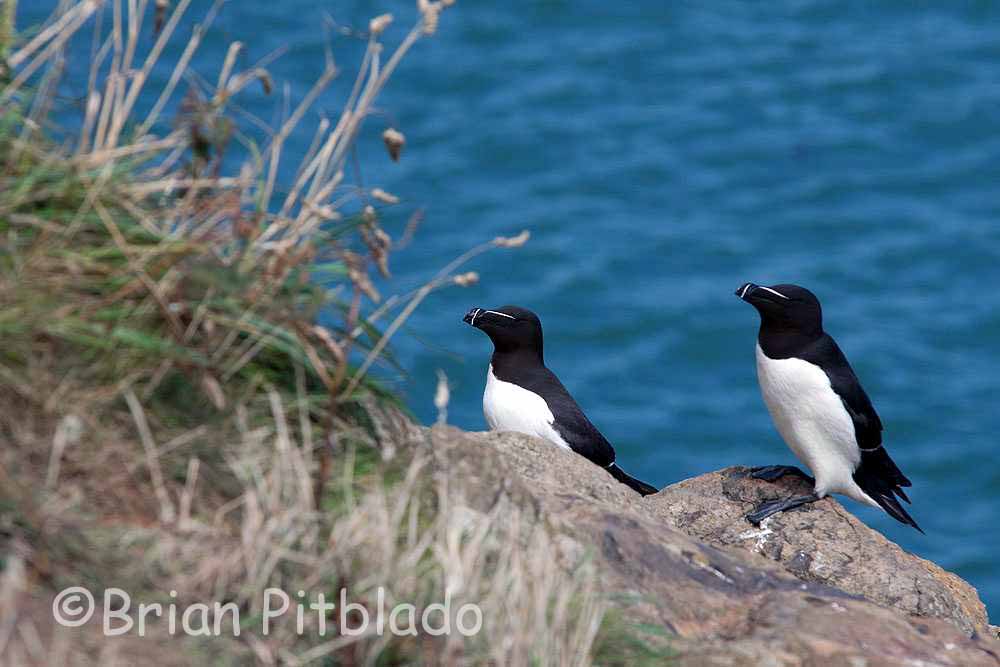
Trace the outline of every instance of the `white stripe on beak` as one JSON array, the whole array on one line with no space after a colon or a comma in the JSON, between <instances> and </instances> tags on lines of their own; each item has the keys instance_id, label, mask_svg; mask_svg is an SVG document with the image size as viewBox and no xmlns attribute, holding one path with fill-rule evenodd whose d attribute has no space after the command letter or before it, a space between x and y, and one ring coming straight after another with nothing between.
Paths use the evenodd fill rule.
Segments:
<instances>
[{"instance_id":1,"label":"white stripe on beak","mask_svg":"<svg viewBox=\"0 0 1000 667\"><path fill-rule=\"evenodd\" d=\"M767 287L759 286L758 285L759 288L767 291L780 297L784 299L789 300L789 297L788 297L773 289Z\"/></svg>"},{"instance_id":2,"label":"white stripe on beak","mask_svg":"<svg viewBox=\"0 0 1000 667\"><path fill-rule=\"evenodd\" d=\"M747 283L744 288L741 294L740 293L740 298L743 299L750 288L752 283Z\"/></svg>"},{"instance_id":3,"label":"white stripe on beak","mask_svg":"<svg viewBox=\"0 0 1000 667\"><path fill-rule=\"evenodd\" d=\"M475 325L475 320L482 312L481 308L476 308L476 312L474 313L470 324L473 326Z\"/></svg>"}]
</instances>

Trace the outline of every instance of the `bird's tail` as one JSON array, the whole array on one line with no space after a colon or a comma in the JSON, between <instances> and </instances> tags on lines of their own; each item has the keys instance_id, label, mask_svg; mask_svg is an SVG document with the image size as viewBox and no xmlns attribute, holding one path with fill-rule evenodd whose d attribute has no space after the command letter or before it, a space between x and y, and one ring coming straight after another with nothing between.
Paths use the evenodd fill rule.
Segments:
<instances>
[{"instance_id":1,"label":"bird's tail","mask_svg":"<svg viewBox=\"0 0 1000 667\"><path fill-rule=\"evenodd\" d=\"M874 450L862 450L861 461L853 476L854 480L863 491L891 516L902 523L911 526L923 534L924 532L899 502L899 498L909 504L909 499L901 487L908 487L912 484L902 473L889 456L884 447L880 447Z\"/></svg>"},{"instance_id":2,"label":"bird's tail","mask_svg":"<svg viewBox=\"0 0 1000 667\"><path fill-rule=\"evenodd\" d=\"M624 472L615 462L605 468L615 479L631 488L643 496L654 494L658 492L658 489L635 478Z\"/></svg>"}]
</instances>

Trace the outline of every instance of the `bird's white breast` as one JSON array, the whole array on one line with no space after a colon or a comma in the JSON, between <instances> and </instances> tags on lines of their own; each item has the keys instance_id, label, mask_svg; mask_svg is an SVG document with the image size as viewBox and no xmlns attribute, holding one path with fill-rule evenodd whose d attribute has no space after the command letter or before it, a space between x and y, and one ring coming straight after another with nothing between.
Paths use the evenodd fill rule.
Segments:
<instances>
[{"instance_id":1,"label":"bird's white breast","mask_svg":"<svg viewBox=\"0 0 1000 667\"><path fill-rule=\"evenodd\" d=\"M483 401L484 415L491 430L502 431L514 431L542 438L566 449L571 448L553 427L554 417L545 400L539 395L512 383L499 380L494 374L490 364Z\"/></svg>"},{"instance_id":2,"label":"bird's white breast","mask_svg":"<svg viewBox=\"0 0 1000 667\"><path fill-rule=\"evenodd\" d=\"M843 493L862 502L876 504L856 486L852 476L860 460L860 451L857 447L853 422L825 372L818 366L801 359L770 359L757 344L756 352L758 379L764 400L779 433L793 452L812 472L816 479L816 492L821 496L831 492Z\"/></svg>"}]
</instances>

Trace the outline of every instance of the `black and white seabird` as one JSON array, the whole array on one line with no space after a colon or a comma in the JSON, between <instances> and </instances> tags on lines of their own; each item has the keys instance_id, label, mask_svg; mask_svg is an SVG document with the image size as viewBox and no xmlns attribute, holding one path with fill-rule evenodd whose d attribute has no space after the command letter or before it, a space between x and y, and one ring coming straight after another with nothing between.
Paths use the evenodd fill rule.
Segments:
<instances>
[{"instance_id":1,"label":"black and white seabird","mask_svg":"<svg viewBox=\"0 0 1000 667\"><path fill-rule=\"evenodd\" d=\"M890 457L882 441L882 423L849 363L833 338L824 332L820 302L810 291L799 286L786 284L767 287L746 283L736 291L736 295L756 308L761 318L756 354L758 380L764 400L779 433L800 461L810 469L815 477L814 494L764 503L746 517L756 525L773 514L821 499L830 493L840 493L860 502L881 508L894 518L923 532L898 501L910 502L902 487L912 486ZM755 471L755 477L773 480L788 472L803 474L795 467L769 466Z\"/></svg>"},{"instance_id":2,"label":"black and white seabird","mask_svg":"<svg viewBox=\"0 0 1000 667\"><path fill-rule=\"evenodd\" d=\"M514 306L505 306L494 310L474 308L465 315L464 321L488 334L494 345L483 401L485 418L491 430L519 432L539 437L583 456L606 470L617 480L643 495L657 493L657 489L628 475L616 465L614 448L589 420L557 377L544 365L542 328L539 318L529 310Z\"/></svg>"}]
</instances>

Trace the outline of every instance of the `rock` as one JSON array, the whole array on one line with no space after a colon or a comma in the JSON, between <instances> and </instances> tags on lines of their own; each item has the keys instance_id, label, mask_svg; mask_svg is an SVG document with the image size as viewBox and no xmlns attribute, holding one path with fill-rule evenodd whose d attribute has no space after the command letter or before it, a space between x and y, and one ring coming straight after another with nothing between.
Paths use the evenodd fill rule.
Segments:
<instances>
[{"instance_id":1,"label":"rock","mask_svg":"<svg viewBox=\"0 0 1000 667\"><path fill-rule=\"evenodd\" d=\"M685 533L718 547L734 548L762 555L783 565L787 571L804 581L829 585L906 613L949 620L966 633L988 632L986 610L973 587L935 564L908 553L876 531L867 527L831 497L769 518L758 529L747 522L744 515L762 501L810 493L812 484L801 477L787 475L772 483L747 477L748 468L733 467L680 482L647 499L651 511Z\"/></svg>"},{"instance_id":2,"label":"rock","mask_svg":"<svg viewBox=\"0 0 1000 667\"><path fill-rule=\"evenodd\" d=\"M971 634L973 629L986 631L985 612L973 589L956 577L905 552L846 513L835 501L825 500L797 514L772 519L759 535L741 516L758 498L788 492L794 480L766 486L744 479L737 468L689 480L642 499L585 459L533 438L517 434L469 433L447 427L401 431L408 447L424 447L432 451L434 473L462 483L475 510L486 512L504 496L553 533L554 561L570 570L584 553L594 562L601 590L634 626L661 628L677 665L876 666L916 665L995 666L1000 662L1000 643L987 633ZM880 574L864 577L851 567L850 556L877 563ZM905 571L908 577L887 576Z\"/></svg>"}]
</instances>

